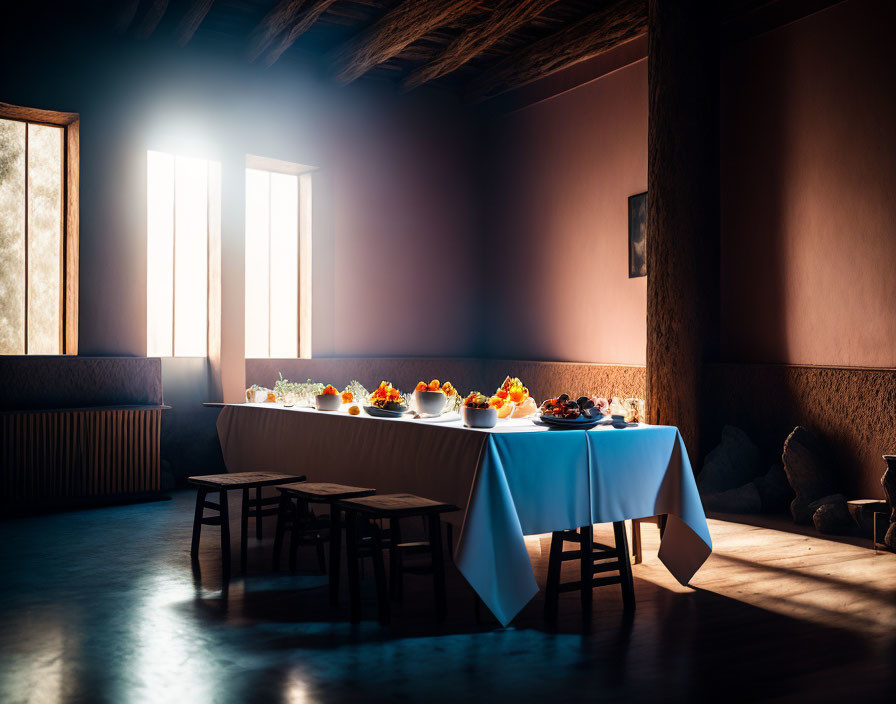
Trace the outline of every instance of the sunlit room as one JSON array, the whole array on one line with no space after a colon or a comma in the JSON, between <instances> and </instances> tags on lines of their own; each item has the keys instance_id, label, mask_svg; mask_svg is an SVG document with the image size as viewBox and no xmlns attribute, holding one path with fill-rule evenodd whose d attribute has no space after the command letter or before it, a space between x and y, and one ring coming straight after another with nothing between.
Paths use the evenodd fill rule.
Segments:
<instances>
[{"instance_id":1,"label":"sunlit room","mask_svg":"<svg viewBox=\"0 0 896 704\"><path fill-rule=\"evenodd\" d=\"M896 692L896 153L896 4L882 0L56 0L5 3L0 25L0 702L885 702Z\"/></svg>"}]
</instances>

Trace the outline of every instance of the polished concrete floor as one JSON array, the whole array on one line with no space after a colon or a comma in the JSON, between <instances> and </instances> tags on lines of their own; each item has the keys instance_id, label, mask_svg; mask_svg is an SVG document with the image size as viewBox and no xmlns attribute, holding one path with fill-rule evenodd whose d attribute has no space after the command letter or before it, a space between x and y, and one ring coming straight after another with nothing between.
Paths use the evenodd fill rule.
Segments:
<instances>
[{"instance_id":1,"label":"polished concrete floor","mask_svg":"<svg viewBox=\"0 0 896 704\"><path fill-rule=\"evenodd\" d=\"M202 541L201 574L193 571L188 554L194 495L176 491L171 501L52 514L0 522L0 702L38 702L593 701L855 701L893 701L896 679L896 555L875 553L867 548L722 520L711 520L716 552L688 589L677 584L656 560L657 529L645 526L646 560L635 568L637 613L626 619L616 587L596 591L593 619L583 624L575 595L563 595L558 625L549 628L542 619L539 595L508 629L491 620L475 621L472 593L453 568L449 574L449 620L441 627L433 622L428 579L408 577L405 602L395 609L390 630L377 626L371 584L365 584L367 621L353 628L343 612L329 610L321 576L270 572L272 522L262 543L251 540L249 577L238 577L222 592L214 528ZM543 583L547 554L546 539L528 540L539 583ZM315 567L312 551L301 554L302 566ZM234 558L238 558L238 531L234 525Z\"/></svg>"}]
</instances>

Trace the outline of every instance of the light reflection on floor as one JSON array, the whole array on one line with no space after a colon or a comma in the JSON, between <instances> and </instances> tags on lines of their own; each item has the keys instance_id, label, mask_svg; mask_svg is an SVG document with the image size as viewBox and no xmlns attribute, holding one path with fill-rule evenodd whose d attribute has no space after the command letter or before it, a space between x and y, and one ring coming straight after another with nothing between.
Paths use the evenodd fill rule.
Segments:
<instances>
[{"instance_id":1,"label":"light reflection on floor","mask_svg":"<svg viewBox=\"0 0 896 704\"><path fill-rule=\"evenodd\" d=\"M638 609L633 619L624 617L616 590L597 590L593 621L583 625L575 594L563 596L560 623L553 629L543 622L539 596L509 628L474 621L472 595L455 571L450 573L449 623L435 626L427 581L411 581L405 602L397 606L391 631L375 624L371 588L366 584L366 620L357 627L348 623L344 611L330 612L321 575L269 572L270 530L264 544L251 543L249 577L234 579L225 593L221 588L215 536L203 541L200 573L192 571L188 554L193 495L178 491L170 502L50 515L0 523L0 702L133 702L502 701L580 700L583 692L605 700L650 701L662 690L667 701L695 701L717 692L719 673L742 680L744 698L759 698L766 683L749 679L757 667L786 691L805 693L811 686L831 687L806 673L846 671L854 683L852 694L887 692L880 675L893 641L893 605L886 591L869 583L867 571L812 562L812 544L801 544L817 589L797 589L801 579L758 557L795 553L793 534L745 534L743 527L712 521L717 554L694 581L695 589L678 585L656 560L656 529L645 527L646 563L635 568ZM526 540L539 580L543 580L549 538L540 535ZM789 592L778 589L788 580L797 580ZM830 591L843 597L842 609Z\"/></svg>"}]
</instances>

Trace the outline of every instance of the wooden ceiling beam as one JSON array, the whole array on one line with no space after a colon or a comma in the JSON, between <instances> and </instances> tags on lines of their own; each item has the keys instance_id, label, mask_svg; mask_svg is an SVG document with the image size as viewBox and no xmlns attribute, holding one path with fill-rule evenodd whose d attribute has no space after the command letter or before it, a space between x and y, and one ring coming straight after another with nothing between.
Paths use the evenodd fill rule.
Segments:
<instances>
[{"instance_id":1,"label":"wooden ceiling beam","mask_svg":"<svg viewBox=\"0 0 896 704\"><path fill-rule=\"evenodd\" d=\"M285 31L298 20L305 0L280 0L276 6L266 14L259 24L250 34L248 56L250 61L256 60L270 45L276 37Z\"/></svg>"},{"instance_id":2,"label":"wooden ceiling beam","mask_svg":"<svg viewBox=\"0 0 896 704\"><path fill-rule=\"evenodd\" d=\"M441 76L454 71L508 34L514 31L546 10L559 0L503 0L488 17L457 37L443 53L427 64L415 70L404 79L403 85L406 90L410 90Z\"/></svg>"},{"instance_id":3,"label":"wooden ceiling beam","mask_svg":"<svg viewBox=\"0 0 896 704\"><path fill-rule=\"evenodd\" d=\"M332 56L337 81L346 84L353 81L375 66L398 54L406 47L432 31L449 23L464 15L479 4L479 0L404 0L361 34L338 47Z\"/></svg>"},{"instance_id":4,"label":"wooden ceiling beam","mask_svg":"<svg viewBox=\"0 0 896 704\"><path fill-rule=\"evenodd\" d=\"M194 0L181 19L175 31L177 42L180 46L186 46L189 42L202 23L216 0Z\"/></svg>"},{"instance_id":5,"label":"wooden ceiling beam","mask_svg":"<svg viewBox=\"0 0 896 704\"><path fill-rule=\"evenodd\" d=\"M475 103L599 55L626 41L645 35L647 28L647 0L620 0L545 38L500 61L473 80L468 91L468 98Z\"/></svg>"},{"instance_id":6,"label":"wooden ceiling beam","mask_svg":"<svg viewBox=\"0 0 896 704\"><path fill-rule=\"evenodd\" d=\"M270 50L265 60L266 65L270 66L303 34L319 19L321 15L329 9L337 0L315 0L299 17L286 34L282 35L275 46Z\"/></svg>"}]
</instances>

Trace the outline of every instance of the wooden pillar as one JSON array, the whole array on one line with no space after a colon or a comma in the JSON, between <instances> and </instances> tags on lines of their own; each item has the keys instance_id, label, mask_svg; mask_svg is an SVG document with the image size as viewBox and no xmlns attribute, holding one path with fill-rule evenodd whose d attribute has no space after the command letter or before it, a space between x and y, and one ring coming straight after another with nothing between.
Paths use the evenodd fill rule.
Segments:
<instances>
[{"instance_id":1,"label":"wooden pillar","mask_svg":"<svg viewBox=\"0 0 896 704\"><path fill-rule=\"evenodd\" d=\"M647 335L647 381L649 422L679 426L695 467L700 461L700 423L699 412L703 363L715 357L718 344L719 269L719 91L718 4L713 0L649 0L648 46L649 129L648 134Z\"/></svg>"}]
</instances>

